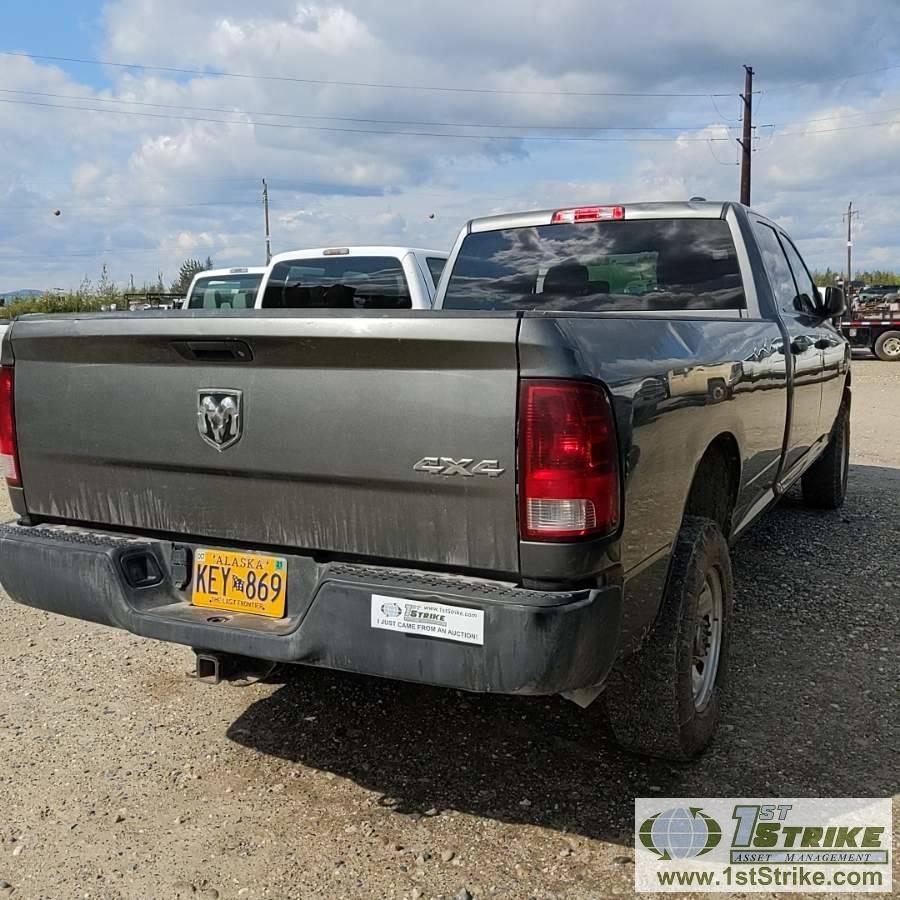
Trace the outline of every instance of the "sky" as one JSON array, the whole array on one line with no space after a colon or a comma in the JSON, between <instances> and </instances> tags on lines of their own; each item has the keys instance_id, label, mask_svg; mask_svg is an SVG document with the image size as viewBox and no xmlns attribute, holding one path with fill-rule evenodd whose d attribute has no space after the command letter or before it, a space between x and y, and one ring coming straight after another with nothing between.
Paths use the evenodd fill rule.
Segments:
<instances>
[{"instance_id":1,"label":"sky","mask_svg":"<svg viewBox=\"0 0 900 900\"><path fill-rule=\"evenodd\" d=\"M183 259L210 256L221 267L265 262L261 177L270 185L273 252L306 247L386 243L448 249L462 224L472 216L532 208L690 198L738 199L743 63L754 66L753 206L788 228L812 268L843 268L847 243L842 213L854 202L854 268L900 269L900 4L895 0L860 0L851 6L808 0L556 0L551 4L504 0L350 0L314 3L274 0L28 0L0 8L0 290L71 288L106 267L118 285L173 280Z\"/></svg>"}]
</instances>

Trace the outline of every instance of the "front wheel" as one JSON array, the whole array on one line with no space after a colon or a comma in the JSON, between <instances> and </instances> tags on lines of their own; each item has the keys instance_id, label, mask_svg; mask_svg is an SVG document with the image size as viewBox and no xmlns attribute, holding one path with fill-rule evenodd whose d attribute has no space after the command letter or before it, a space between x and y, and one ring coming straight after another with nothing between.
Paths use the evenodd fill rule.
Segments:
<instances>
[{"instance_id":1,"label":"front wheel","mask_svg":"<svg viewBox=\"0 0 900 900\"><path fill-rule=\"evenodd\" d=\"M843 504L846 496L849 468L850 426L849 408L845 403L841 408L834 424L828 446L816 462L803 474L801 483L803 500L806 505L820 509L839 509Z\"/></svg>"},{"instance_id":2,"label":"front wheel","mask_svg":"<svg viewBox=\"0 0 900 900\"><path fill-rule=\"evenodd\" d=\"M886 361L900 361L900 331L887 331L880 335L876 341L874 347L874 353L879 360Z\"/></svg>"},{"instance_id":3,"label":"front wheel","mask_svg":"<svg viewBox=\"0 0 900 900\"><path fill-rule=\"evenodd\" d=\"M668 582L657 624L639 651L611 673L605 693L606 705L616 740L625 750L676 760L686 760L700 753L711 742L718 725L725 682L733 609L733 583L729 549L720 529L712 520L689 516L685 518L674 549Z\"/></svg>"}]
</instances>

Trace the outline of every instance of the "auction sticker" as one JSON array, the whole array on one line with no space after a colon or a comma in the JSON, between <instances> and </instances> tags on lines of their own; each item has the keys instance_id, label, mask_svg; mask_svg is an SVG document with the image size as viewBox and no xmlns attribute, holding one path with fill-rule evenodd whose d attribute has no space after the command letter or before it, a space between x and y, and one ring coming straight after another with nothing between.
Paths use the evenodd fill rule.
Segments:
<instances>
[{"instance_id":1,"label":"auction sticker","mask_svg":"<svg viewBox=\"0 0 900 900\"><path fill-rule=\"evenodd\" d=\"M419 601L373 594L371 598L371 627L381 629L479 645L484 645L484 611L432 602Z\"/></svg>"}]
</instances>

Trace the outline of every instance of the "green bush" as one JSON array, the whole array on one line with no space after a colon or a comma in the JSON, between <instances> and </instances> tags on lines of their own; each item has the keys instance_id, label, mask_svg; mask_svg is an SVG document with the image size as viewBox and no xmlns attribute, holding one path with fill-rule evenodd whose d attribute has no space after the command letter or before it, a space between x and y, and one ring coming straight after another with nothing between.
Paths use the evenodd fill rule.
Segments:
<instances>
[{"instance_id":1,"label":"green bush","mask_svg":"<svg viewBox=\"0 0 900 900\"><path fill-rule=\"evenodd\" d=\"M14 319L22 315L37 313L47 314L64 313L97 312L114 305L119 310L127 310L129 302L141 302L141 293L149 300L154 294L158 303L160 295L165 293L163 273L159 271L156 283L150 284L146 283L138 289L132 275L128 292L123 292L111 278L104 262L96 284L86 274L77 290L45 294L37 297L20 300L9 299L6 306L0 306L0 320ZM213 262L208 256L205 263L195 260L186 260L181 266L179 283L185 281L185 291L196 271L213 268Z\"/></svg>"},{"instance_id":2,"label":"green bush","mask_svg":"<svg viewBox=\"0 0 900 900\"><path fill-rule=\"evenodd\" d=\"M22 315L34 313L57 313L90 312L100 311L104 305L115 302L99 295L84 295L74 292L66 294L48 294L38 297L17 301L11 301L5 306L0 308L0 319L12 319Z\"/></svg>"}]
</instances>

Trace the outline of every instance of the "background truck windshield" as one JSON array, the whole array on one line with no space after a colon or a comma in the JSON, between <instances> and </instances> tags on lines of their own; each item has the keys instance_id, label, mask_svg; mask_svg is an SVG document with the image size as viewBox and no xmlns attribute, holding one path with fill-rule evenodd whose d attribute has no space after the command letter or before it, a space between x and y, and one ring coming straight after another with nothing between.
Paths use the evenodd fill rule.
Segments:
<instances>
[{"instance_id":1,"label":"background truck windshield","mask_svg":"<svg viewBox=\"0 0 900 900\"><path fill-rule=\"evenodd\" d=\"M545 309L587 311L699 309L734 310L745 307L744 292L733 240L727 223L719 219L658 219L574 224L556 224L469 234L464 240L450 278L443 304L444 309Z\"/></svg>"},{"instance_id":2,"label":"background truck windshield","mask_svg":"<svg viewBox=\"0 0 900 900\"><path fill-rule=\"evenodd\" d=\"M409 287L399 259L395 257L363 256L336 256L285 261L275 264L267 284L262 306L268 308L320 308L385 309L412 308Z\"/></svg>"},{"instance_id":3,"label":"background truck windshield","mask_svg":"<svg viewBox=\"0 0 900 900\"><path fill-rule=\"evenodd\" d=\"M203 278L197 279L185 307L189 309L253 309L255 302L256 294L262 278L261 274L244 273Z\"/></svg>"}]
</instances>

